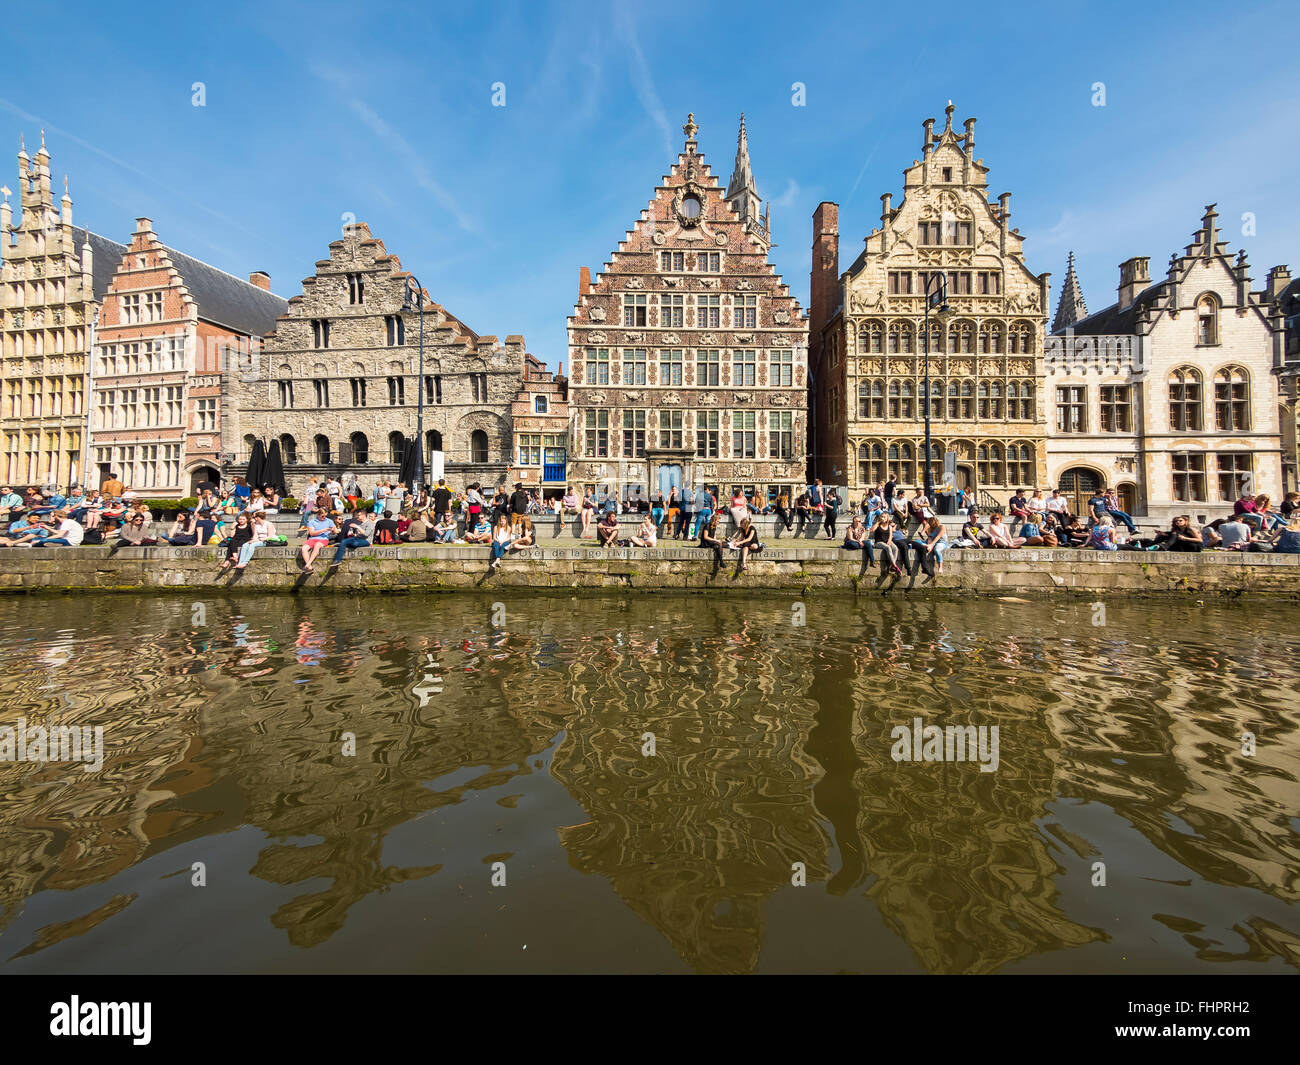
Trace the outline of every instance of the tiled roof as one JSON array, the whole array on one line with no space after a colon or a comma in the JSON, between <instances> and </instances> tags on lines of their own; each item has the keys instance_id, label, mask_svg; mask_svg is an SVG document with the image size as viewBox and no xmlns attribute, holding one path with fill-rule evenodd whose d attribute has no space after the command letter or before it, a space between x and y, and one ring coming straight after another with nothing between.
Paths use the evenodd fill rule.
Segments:
<instances>
[{"instance_id":1,"label":"tiled roof","mask_svg":"<svg viewBox=\"0 0 1300 1065\"><path fill-rule=\"evenodd\" d=\"M1132 305L1120 311L1118 302L1076 322L1070 327L1075 335L1136 335L1136 323L1142 308L1160 298L1166 286L1164 281L1151 285L1140 293ZM1054 334L1064 333L1066 329L1054 330Z\"/></svg>"}]
</instances>

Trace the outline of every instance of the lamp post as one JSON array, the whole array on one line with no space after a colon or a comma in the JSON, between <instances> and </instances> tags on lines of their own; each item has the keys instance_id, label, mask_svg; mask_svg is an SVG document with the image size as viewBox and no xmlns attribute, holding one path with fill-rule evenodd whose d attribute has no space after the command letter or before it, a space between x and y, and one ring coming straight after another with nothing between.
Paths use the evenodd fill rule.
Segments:
<instances>
[{"instance_id":1,"label":"lamp post","mask_svg":"<svg viewBox=\"0 0 1300 1065\"><path fill-rule=\"evenodd\" d=\"M933 477L931 463L931 395L929 366L930 346L930 335L929 320L931 308L935 308L936 316L941 321L949 309L946 300L946 277L941 271L934 271L927 276L925 288L924 331L924 411L925 433L923 458L924 478L924 493L932 508L935 507Z\"/></svg>"},{"instance_id":2,"label":"lamp post","mask_svg":"<svg viewBox=\"0 0 1300 1065\"><path fill-rule=\"evenodd\" d=\"M417 454L414 481L412 492L417 494L423 482L424 470L423 405L424 387L424 373L423 289L414 275L409 275L404 290L404 300L401 311L408 313L413 310L417 310L419 317L419 365L417 383L417 423L416 432ZM412 307L411 296L412 286L416 295L416 305Z\"/></svg>"}]
</instances>

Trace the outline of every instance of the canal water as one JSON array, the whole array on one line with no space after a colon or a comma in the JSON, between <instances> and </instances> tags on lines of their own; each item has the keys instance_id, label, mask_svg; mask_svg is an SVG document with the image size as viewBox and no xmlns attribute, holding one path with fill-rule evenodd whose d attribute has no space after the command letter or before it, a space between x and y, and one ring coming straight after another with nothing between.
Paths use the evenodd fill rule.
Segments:
<instances>
[{"instance_id":1,"label":"canal water","mask_svg":"<svg viewBox=\"0 0 1300 1065\"><path fill-rule=\"evenodd\" d=\"M13 598L0 602L0 716L15 759L22 732L27 760L0 763L0 972L1295 972L1300 966L1300 730L1295 606L1122 601L800 602L760 595L748 600L659 595L585 598L369 597L151 597ZM37 730L85 728L82 762L53 761ZM95 728L102 728L102 767L94 768Z\"/></svg>"}]
</instances>

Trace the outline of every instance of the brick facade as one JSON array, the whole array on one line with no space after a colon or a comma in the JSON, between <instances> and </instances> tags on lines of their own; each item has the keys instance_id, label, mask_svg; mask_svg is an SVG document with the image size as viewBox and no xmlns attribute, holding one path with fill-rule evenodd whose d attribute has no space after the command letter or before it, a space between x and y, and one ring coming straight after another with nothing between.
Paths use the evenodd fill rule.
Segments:
<instances>
[{"instance_id":1,"label":"brick facade","mask_svg":"<svg viewBox=\"0 0 1300 1065\"><path fill-rule=\"evenodd\" d=\"M551 374L541 362L530 355L526 358L523 384L512 405L511 418L514 435L514 468L511 476L527 488L542 488L544 497L562 495L568 483L569 420L568 383L564 376Z\"/></svg>"},{"instance_id":2,"label":"brick facade","mask_svg":"<svg viewBox=\"0 0 1300 1065\"><path fill-rule=\"evenodd\" d=\"M769 261L768 221L759 215L743 115L735 166L726 194L698 151L694 118L687 119L685 147L649 203L594 281L583 268L578 301L568 322L571 411L574 429L571 481L580 485L603 485L627 494L666 492L671 484L753 487L760 499L803 482L806 469L806 318Z\"/></svg>"}]
</instances>

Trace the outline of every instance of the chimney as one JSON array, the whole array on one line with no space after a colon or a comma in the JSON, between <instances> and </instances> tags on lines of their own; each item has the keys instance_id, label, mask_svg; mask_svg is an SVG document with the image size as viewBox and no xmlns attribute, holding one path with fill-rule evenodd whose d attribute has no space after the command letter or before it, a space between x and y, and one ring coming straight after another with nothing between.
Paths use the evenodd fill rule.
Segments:
<instances>
[{"instance_id":1,"label":"chimney","mask_svg":"<svg viewBox=\"0 0 1300 1065\"><path fill-rule=\"evenodd\" d=\"M838 299L838 207L836 203L824 201L817 206L813 218L813 238L810 283L810 346L819 347L821 332L836 310Z\"/></svg>"},{"instance_id":2,"label":"chimney","mask_svg":"<svg viewBox=\"0 0 1300 1065\"><path fill-rule=\"evenodd\" d=\"M136 220L136 233L152 233L153 229L151 219L144 217L138 217Z\"/></svg>"},{"instance_id":3,"label":"chimney","mask_svg":"<svg viewBox=\"0 0 1300 1065\"><path fill-rule=\"evenodd\" d=\"M592 288L591 273L588 267L580 267L579 294L579 298L589 294Z\"/></svg>"},{"instance_id":4,"label":"chimney","mask_svg":"<svg viewBox=\"0 0 1300 1065\"><path fill-rule=\"evenodd\" d=\"M1150 285L1149 268L1149 257L1133 257L1120 264L1120 279L1118 291L1118 309L1123 310L1132 305L1140 292Z\"/></svg>"},{"instance_id":5,"label":"chimney","mask_svg":"<svg viewBox=\"0 0 1300 1065\"><path fill-rule=\"evenodd\" d=\"M933 147L934 138L933 127L936 120L932 118L927 118L923 123L925 134L923 144L923 158L927 157Z\"/></svg>"},{"instance_id":6,"label":"chimney","mask_svg":"<svg viewBox=\"0 0 1300 1065\"><path fill-rule=\"evenodd\" d=\"M1291 276L1287 265L1283 264L1273 267L1267 275L1266 292L1266 299L1271 302L1276 301L1291 282Z\"/></svg>"},{"instance_id":7,"label":"chimney","mask_svg":"<svg viewBox=\"0 0 1300 1065\"><path fill-rule=\"evenodd\" d=\"M269 274L263 271L256 271L249 274L248 283L265 291L270 291L270 278Z\"/></svg>"}]
</instances>

